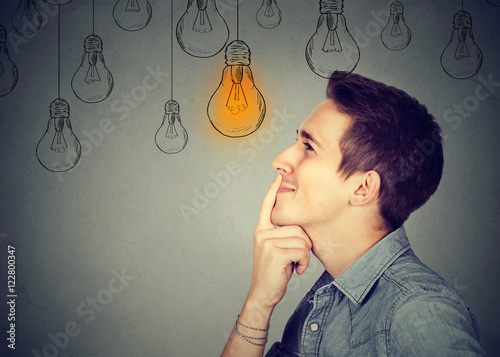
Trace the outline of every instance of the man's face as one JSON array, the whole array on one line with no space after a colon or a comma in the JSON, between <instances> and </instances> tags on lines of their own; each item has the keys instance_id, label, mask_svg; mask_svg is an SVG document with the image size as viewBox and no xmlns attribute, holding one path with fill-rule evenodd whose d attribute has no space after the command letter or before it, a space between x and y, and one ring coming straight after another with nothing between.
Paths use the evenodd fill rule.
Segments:
<instances>
[{"instance_id":1,"label":"man's face","mask_svg":"<svg viewBox=\"0 0 500 357\"><path fill-rule=\"evenodd\" d=\"M348 182L343 179L337 171L341 160L339 142L350 122L350 117L338 111L334 103L329 100L318 105L303 123L298 131L298 139L296 143L289 147L273 160L272 165L284 177L281 186L277 193L276 202L271 215L272 222L277 225L299 225L305 228L312 226L332 223L336 219L341 219L344 209L348 205L350 191L348 187Z\"/></svg>"}]
</instances>

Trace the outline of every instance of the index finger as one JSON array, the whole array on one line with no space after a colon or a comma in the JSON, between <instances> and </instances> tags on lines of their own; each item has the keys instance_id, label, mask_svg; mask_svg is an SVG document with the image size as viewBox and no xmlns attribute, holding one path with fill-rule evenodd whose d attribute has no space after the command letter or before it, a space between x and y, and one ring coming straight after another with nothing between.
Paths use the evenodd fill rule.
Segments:
<instances>
[{"instance_id":1,"label":"index finger","mask_svg":"<svg viewBox=\"0 0 500 357\"><path fill-rule=\"evenodd\" d=\"M282 175L278 174L274 181L271 184L267 192L262 201L260 214L259 219L257 226L257 230L268 229L275 228L274 224L271 222L271 213L275 203L276 199L277 192L281 184L282 180Z\"/></svg>"}]
</instances>

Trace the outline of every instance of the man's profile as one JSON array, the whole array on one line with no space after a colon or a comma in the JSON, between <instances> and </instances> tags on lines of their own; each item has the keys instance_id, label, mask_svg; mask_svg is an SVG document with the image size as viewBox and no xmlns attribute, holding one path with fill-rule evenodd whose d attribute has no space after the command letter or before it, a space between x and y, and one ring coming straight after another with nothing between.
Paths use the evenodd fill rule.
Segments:
<instances>
[{"instance_id":1,"label":"man's profile","mask_svg":"<svg viewBox=\"0 0 500 357\"><path fill-rule=\"evenodd\" d=\"M259 219L254 235L254 261L252 283L247 297L222 356L263 356L273 308L282 300L294 269L299 275L306 271L312 252L320 261L326 270L300 303L286 325L282 340L272 345L266 356L468 356L485 354L478 342L478 331L474 316L456 290L417 258L411 248L403 226L410 214L424 204L438 188L443 168L443 151L440 127L422 104L401 90L356 74L336 73L327 86L327 100L318 105L297 131L297 141L274 159L272 165L278 175L263 199Z\"/></svg>"}]
</instances>

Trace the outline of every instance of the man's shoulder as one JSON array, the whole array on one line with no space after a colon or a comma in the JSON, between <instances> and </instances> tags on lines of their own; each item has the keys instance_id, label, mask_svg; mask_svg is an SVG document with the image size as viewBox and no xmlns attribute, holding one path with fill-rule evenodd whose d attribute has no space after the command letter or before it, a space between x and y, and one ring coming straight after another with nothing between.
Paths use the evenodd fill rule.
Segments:
<instances>
[{"instance_id":1,"label":"man's shoulder","mask_svg":"<svg viewBox=\"0 0 500 357\"><path fill-rule=\"evenodd\" d=\"M412 249L409 249L391 264L384 272L381 277L387 286L392 286L402 294L408 294L415 293L422 291L449 293L459 295L455 288L447 281L437 273L422 262L414 253Z\"/></svg>"}]
</instances>

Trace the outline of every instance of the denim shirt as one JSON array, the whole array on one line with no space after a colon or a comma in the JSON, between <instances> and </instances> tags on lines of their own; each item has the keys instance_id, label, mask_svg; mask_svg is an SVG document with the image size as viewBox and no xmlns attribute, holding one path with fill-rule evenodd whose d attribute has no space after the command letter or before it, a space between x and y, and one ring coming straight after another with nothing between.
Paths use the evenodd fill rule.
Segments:
<instances>
[{"instance_id":1,"label":"denim shirt","mask_svg":"<svg viewBox=\"0 0 500 357\"><path fill-rule=\"evenodd\" d=\"M325 271L300 303L286 325L281 342L275 342L265 357L290 356L302 357L323 356L476 356L486 354L478 343L479 335L475 318L458 292L447 282L421 262L412 251L404 229L400 227L377 243L335 280Z\"/></svg>"}]
</instances>

